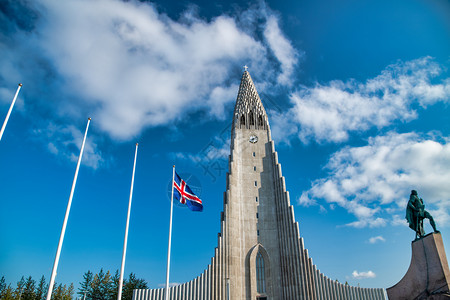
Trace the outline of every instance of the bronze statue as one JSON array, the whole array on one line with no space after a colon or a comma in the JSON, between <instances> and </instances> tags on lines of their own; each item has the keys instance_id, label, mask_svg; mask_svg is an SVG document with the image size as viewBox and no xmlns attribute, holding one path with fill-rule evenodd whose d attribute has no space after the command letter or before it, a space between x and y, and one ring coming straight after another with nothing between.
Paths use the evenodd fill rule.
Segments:
<instances>
[{"instance_id":1,"label":"bronze statue","mask_svg":"<svg viewBox=\"0 0 450 300\"><path fill-rule=\"evenodd\" d=\"M440 232L436 229L436 225L433 218L429 212L425 210L425 206L423 203L423 199L419 198L416 190L412 190L408 204L406 210L406 218L409 224L409 227L416 232L416 239L422 238L425 234L423 227L423 219L429 219L431 225L435 233Z\"/></svg>"}]
</instances>

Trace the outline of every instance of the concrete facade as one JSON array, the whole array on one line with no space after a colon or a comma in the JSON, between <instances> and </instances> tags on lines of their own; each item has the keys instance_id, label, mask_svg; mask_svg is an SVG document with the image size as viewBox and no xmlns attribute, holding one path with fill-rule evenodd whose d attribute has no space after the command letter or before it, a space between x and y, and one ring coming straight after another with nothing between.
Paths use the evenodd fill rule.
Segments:
<instances>
[{"instance_id":1,"label":"concrete facade","mask_svg":"<svg viewBox=\"0 0 450 300\"><path fill-rule=\"evenodd\" d=\"M389 300L410 300L408 299L424 300L450 299L450 272L443 244L442 238L440 233L432 233L416 241L412 242L412 256L410 265L406 274L395 286L387 289Z\"/></svg>"},{"instance_id":2,"label":"concrete facade","mask_svg":"<svg viewBox=\"0 0 450 300\"><path fill-rule=\"evenodd\" d=\"M299 228L294 216L294 210L291 204L272 139L267 115L248 71L245 71L242 77L235 106L231 136L230 156L221 217L221 231L218 238L218 245L209 265L200 276L187 283L170 288L170 299L215 299L219 300L292 299L385 299L384 289L365 289L341 284L327 277L318 270L310 257L299 232ZM133 300L152 300L163 299L164 289L135 290Z\"/></svg>"}]
</instances>

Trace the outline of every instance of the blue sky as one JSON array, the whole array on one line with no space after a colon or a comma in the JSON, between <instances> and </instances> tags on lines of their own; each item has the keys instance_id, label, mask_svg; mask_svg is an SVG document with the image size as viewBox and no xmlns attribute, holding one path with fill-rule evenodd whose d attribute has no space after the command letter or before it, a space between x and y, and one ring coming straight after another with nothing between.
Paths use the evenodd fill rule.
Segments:
<instances>
[{"instance_id":1,"label":"blue sky","mask_svg":"<svg viewBox=\"0 0 450 300\"><path fill-rule=\"evenodd\" d=\"M56 281L61 283L80 282L85 271L115 270L120 268L135 142L139 147L125 272L146 279L153 288L165 283L169 207L168 188L174 163L178 172L196 187L204 203L204 213L193 213L178 205L174 212L171 283L183 283L200 274L210 261L217 240L229 149L229 127L243 67L247 65L268 113L273 137L302 236L315 264L328 276L355 285L387 288L400 280L409 266L411 241L415 235L404 222L404 210L411 189L416 188L441 229L446 249L450 249L450 75L450 3L444 0L370 1L268 1L264 2L194 1L127 2L115 1L6 1L0 2L0 115L3 121L19 81L23 86L0 145L0 274L13 284L23 275L49 279L87 117L92 120L68 224Z\"/></svg>"}]
</instances>

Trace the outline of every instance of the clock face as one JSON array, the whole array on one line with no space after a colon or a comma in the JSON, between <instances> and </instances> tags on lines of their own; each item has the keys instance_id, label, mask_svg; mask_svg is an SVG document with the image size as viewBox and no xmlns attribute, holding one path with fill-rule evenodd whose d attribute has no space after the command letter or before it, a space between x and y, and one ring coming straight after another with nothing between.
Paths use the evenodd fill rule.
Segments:
<instances>
[{"instance_id":1,"label":"clock face","mask_svg":"<svg viewBox=\"0 0 450 300\"><path fill-rule=\"evenodd\" d=\"M258 141L258 137L255 135L251 135L249 139L249 142L254 143L256 143Z\"/></svg>"}]
</instances>

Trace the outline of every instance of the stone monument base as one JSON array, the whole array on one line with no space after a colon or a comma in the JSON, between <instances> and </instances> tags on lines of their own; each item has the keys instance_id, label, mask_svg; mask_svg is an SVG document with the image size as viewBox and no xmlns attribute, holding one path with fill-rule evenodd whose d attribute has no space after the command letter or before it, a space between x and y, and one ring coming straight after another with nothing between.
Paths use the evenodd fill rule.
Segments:
<instances>
[{"instance_id":1,"label":"stone monument base","mask_svg":"<svg viewBox=\"0 0 450 300\"><path fill-rule=\"evenodd\" d=\"M395 285L387 290L389 300L450 300L450 272L443 244L443 241L440 233L431 233L420 239L412 242L412 256L410 265L408 270L404 277Z\"/></svg>"}]
</instances>

